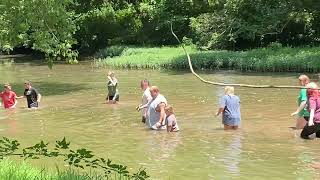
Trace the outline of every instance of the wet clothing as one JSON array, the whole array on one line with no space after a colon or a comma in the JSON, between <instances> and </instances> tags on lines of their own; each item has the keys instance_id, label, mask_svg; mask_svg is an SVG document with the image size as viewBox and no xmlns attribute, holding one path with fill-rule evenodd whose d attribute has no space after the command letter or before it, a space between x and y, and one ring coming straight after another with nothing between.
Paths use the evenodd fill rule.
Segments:
<instances>
[{"instance_id":1,"label":"wet clothing","mask_svg":"<svg viewBox=\"0 0 320 180\"><path fill-rule=\"evenodd\" d=\"M171 132L175 132L179 131L179 129L176 118L174 114L172 114L166 118L166 124L167 126L171 126L172 128Z\"/></svg>"},{"instance_id":2,"label":"wet clothing","mask_svg":"<svg viewBox=\"0 0 320 180\"><path fill-rule=\"evenodd\" d=\"M147 112L147 123L148 127L152 129L157 130L156 126L155 126L158 121L159 123L160 114L161 113L156 110L159 104L164 103L166 105L167 105L167 101L165 97L163 95L159 94L158 96L151 101L148 107ZM159 129L165 129L165 120L164 120L162 125L164 125ZM164 119L166 118L165 116Z\"/></svg>"},{"instance_id":3,"label":"wet clothing","mask_svg":"<svg viewBox=\"0 0 320 180\"><path fill-rule=\"evenodd\" d=\"M312 108L313 109L315 110L314 115L314 119L313 119L315 123L320 123L320 97L310 97L309 100L309 110L310 112Z\"/></svg>"},{"instance_id":4,"label":"wet clothing","mask_svg":"<svg viewBox=\"0 0 320 180\"><path fill-rule=\"evenodd\" d=\"M117 79L112 79L114 80L109 80L107 83L108 93L107 100L111 101L112 100L119 101L119 97L118 88L117 90L118 83Z\"/></svg>"},{"instance_id":5,"label":"wet clothing","mask_svg":"<svg viewBox=\"0 0 320 180\"><path fill-rule=\"evenodd\" d=\"M16 98L17 96L15 92L11 91L7 92L4 92L0 93L0 98L1 98L5 109L11 108L15 108L14 107L16 103Z\"/></svg>"},{"instance_id":6,"label":"wet clothing","mask_svg":"<svg viewBox=\"0 0 320 180\"><path fill-rule=\"evenodd\" d=\"M148 102L152 100L152 97L150 92L150 88L148 86L144 92L142 96L142 105L146 105ZM143 108L145 109L142 109L141 114L142 112L142 117L144 117L147 111L147 108Z\"/></svg>"},{"instance_id":7,"label":"wet clothing","mask_svg":"<svg viewBox=\"0 0 320 180\"><path fill-rule=\"evenodd\" d=\"M299 93L298 101L297 102L299 107L300 105L300 104L304 101L308 102L307 93L307 89L301 89ZM308 117L310 116L308 111L308 107L306 106L303 110L298 113L298 116L303 117Z\"/></svg>"},{"instance_id":8,"label":"wet clothing","mask_svg":"<svg viewBox=\"0 0 320 180\"><path fill-rule=\"evenodd\" d=\"M220 108L224 108L224 110L222 114L222 123L225 125L233 126L237 126L240 125L241 118L240 109L240 100L238 96L232 95L224 95L220 100Z\"/></svg>"},{"instance_id":9,"label":"wet clothing","mask_svg":"<svg viewBox=\"0 0 320 180\"><path fill-rule=\"evenodd\" d=\"M312 126L308 126L308 124L306 124L306 125L303 129L300 136L302 137L300 138L306 139L310 139L309 136L309 135L313 135L312 134L316 133L316 137L319 138L320 138L320 123L314 123L314 125Z\"/></svg>"},{"instance_id":10,"label":"wet clothing","mask_svg":"<svg viewBox=\"0 0 320 180\"><path fill-rule=\"evenodd\" d=\"M309 109L310 112L312 108L313 109L315 110L314 114L314 118L313 119L314 125L312 126L308 126L308 122L302 131L301 134L301 138L308 139L309 139L309 135L316 133L316 137L320 138L320 98L318 97L310 97L308 101L308 105Z\"/></svg>"},{"instance_id":11,"label":"wet clothing","mask_svg":"<svg viewBox=\"0 0 320 180\"><path fill-rule=\"evenodd\" d=\"M24 95L27 99L27 102L28 108L37 108L39 105L39 103L37 102L39 94L37 90L32 87L29 89L25 89L24 94Z\"/></svg>"}]
</instances>

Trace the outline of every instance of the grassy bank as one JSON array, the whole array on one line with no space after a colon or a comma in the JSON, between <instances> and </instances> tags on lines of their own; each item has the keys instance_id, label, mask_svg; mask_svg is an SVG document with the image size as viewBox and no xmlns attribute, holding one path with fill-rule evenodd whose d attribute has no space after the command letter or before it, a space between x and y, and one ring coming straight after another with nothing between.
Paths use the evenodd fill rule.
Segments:
<instances>
[{"instance_id":1,"label":"grassy bank","mask_svg":"<svg viewBox=\"0 0 320 180\"><path fill-rule=\"evenodd\" d=\"M25 162L19 163L14 162L9 160L3 160L1 161L0 162L0 179L3 180L101 180L106 179L104 176L93 173L88 174L86 173L81 173L68 169L70 170L62 171L58 171L54 173L53 172L49 172L45 169L38 169L33 167ZM126 179L124 178L119 178L115 177L115 178L112 177L107 179Z\"/></svg>"},{"instance_id":2,"label":"grassy bank","mask_svg":"<svg viewBox=\"0 0 320 180\"><path fill-rule=\"evenodd\" d=\"M320 47L316 47L310 48L306 47L302 48L276 47L271 47L238 52L230 51L200 51L192 47L187 47L188 52L189 52L195 69L202 69L213 70L226 69L244 71L271 72L320 72ZM157 69L188 69L188 63L185 55L181 47L142 48L128 47L125 48L113 47L99 52L100 58L96 58L94 62L96 66L111 66L115 68L140 69L144 68ZM105 57L111 54L112 57Z\"/></svg>"}]
</instances>

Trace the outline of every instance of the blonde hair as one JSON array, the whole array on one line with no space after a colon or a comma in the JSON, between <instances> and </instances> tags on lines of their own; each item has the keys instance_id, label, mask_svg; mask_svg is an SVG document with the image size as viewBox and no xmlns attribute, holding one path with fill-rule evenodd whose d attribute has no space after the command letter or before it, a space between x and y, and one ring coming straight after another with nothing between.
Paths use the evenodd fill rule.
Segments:
<instances>
[{"instance_id":1,"label":"blonde hair","mask_svg":"<svg viewBox=\"0 0 320 180\"><path fill-rule=\"evenodd\" d=\"M234 87L232 86L226 86L224 90L224 91L226 95L233 94L234 94Z\"/></svg>"},{"instance_id":2,"label":"blonde hair","mask_svg":"<svg viewBox=\"0 0 320 180\"><path fill-rule=\"evenodd\" d=\"M4 86L4 88L8 88L12 86L8 83L5 83Z\"/></svg>"},{"instance_id":3,"label":"blonde hair","mask_svg":"<svg viewBox=\"0 0 320 180\"><path fill-rule=\"evenodd\" d=\"M298 79L302 81L306 84L308 84L310 81L309 77L307 75L303 74L304 75L300 75Z\"/></svg>"},{"instance_id":4,"label":"blonde hair","mask_svg":"<svg viewBox=\"0 0 320 180\"><path fill-rule=\"evenodd\" d=\"M165 111L167 111L172 114L174 113L173 108L171 105L167 105L165 108Z\"/></svg>"},{"instance_id":5,"label":"blonde hair","mask_svg":"<svg viewBox=\"0 0 320 180\"><path fill-rule=\"evenodd\" d=\"M113 77L111 76L115 76L115 73L113 71L109 71L108 74L108 76Z\"/></svg>"},{"instance_id":6,"label":"blonde hair","mask_svg":"<svg viewBox=\"0 0 320 180\"><path fill-rule=\"evenodd\" d=\"M308 83L306 86L306 88L316 90L318 89L318 85L316 83L312 82Z\"/></svg>"},{"instance_id":7,"label":"blonde hair","mask_svg":"<svg viewBox=\"0 0 320 180\"><path fill-rule=\"evenodd\" d=\"M156 86L151 86L150 89L150 91L155 92L160 92L159 88Z\"/></svg>"}]
</instances>

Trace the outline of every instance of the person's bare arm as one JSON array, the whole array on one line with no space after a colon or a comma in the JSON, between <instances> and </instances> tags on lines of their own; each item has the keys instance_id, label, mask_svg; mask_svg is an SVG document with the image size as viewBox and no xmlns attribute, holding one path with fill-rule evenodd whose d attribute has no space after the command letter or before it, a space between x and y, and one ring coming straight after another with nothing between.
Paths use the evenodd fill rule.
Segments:
<instances>
[{"instance_id":1,"label":"person's bare arm","mask_svg":"<svg viewBox=\"0 0 320 180\"><path fill-rule=\"evenodd\" d=\"M313 126L314 124L313 120L315 111L315 109L311 109L310 112L310 118L309 116L308 126Z\"/></svg>"},{"instance_id":2,"label":"person's bare arm","mask_svg":"<svg viewBox=\"0 0 320 180\"><path fill-rule=\"evenodd\" d=\"M42 97L40 93L39 93L37 97L37 102L40 102Z\"/></svg>"},{"instance_id":3,"label":"person's bare arm","mask_svg":"<svg viewBox=\"0 0 320 180\"><path fill-rule=\"evenodd\" d=\"M295 116L296 115L303 110L306 106L307 102L306 101L302 101L299 106L297 110L291 114L291 116Z\"/></svg>"},{"instance_id":4,"label":"person's bare arm","mask_svg":"<svg viewBox=\"0 0 320 180\"><path fill-rule=\"evenodd\" d=\"M216 114L216 116L219 116L224 110L224 108L219 108Z\"/></svg>"},{"instance_id":5,"label":"person's bare arm","mask_svg":"<svg viewBox=\"0 0 320 180\"><path fill-rule=\"evenodd\" d=\"M165 117L165 103L161 103L157 106L159 107L160 117L158 122L159 122L161 126L163 122Z\"/></svg>"}]
</instances>

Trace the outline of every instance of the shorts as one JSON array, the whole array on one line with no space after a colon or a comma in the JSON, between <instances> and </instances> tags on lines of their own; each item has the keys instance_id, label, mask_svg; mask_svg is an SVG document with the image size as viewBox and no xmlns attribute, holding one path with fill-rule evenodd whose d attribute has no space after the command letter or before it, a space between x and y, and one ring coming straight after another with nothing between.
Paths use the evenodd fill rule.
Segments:
<instances>
[{"instance_id":1,"label":"shorts","mask_svg":"<svg viewBox=\"0 0 320 180\"><path fill-rule=\"evenodd\" d=\"M28 104L28 108L38 108L39 104L38 102L35 102Z\"/></svg>"},{"instance_id":2,"label":"shorts","mask_svg":"<svg viewBox=\"0 0 320 180\"><path fill-rule=\"evenodd\" d=\"M110 101L113 100L114 96L109 96L105 99ZM117 101L119 101L119 95L117 95L115 99Z\"/></svg>"},{"instance_id":3,"label":"shorts","mask_svg":"<svg viewBox=\"0 0 320 180\"><path fill-rule=\"evenodd\" d=\"M239 126L241 120L239 119L241 118L233 118L223 117L222 123L225 125L232 126Z\"/></svg>"}]
</instances>

